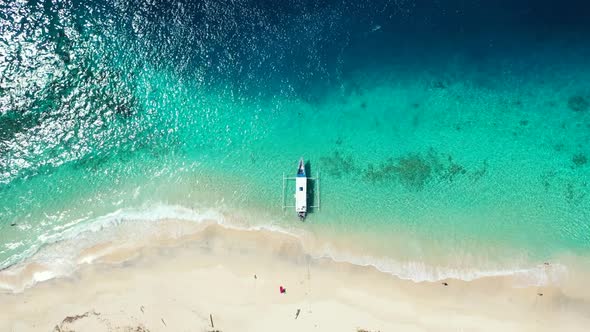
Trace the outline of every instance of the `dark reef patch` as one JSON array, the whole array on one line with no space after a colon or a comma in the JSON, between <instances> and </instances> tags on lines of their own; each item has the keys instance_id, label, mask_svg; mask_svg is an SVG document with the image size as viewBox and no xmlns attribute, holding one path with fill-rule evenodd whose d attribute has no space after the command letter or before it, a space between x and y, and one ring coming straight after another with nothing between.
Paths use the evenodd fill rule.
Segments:
<instances>
[{"instance_id":1,"label":"dark reef patch","mask_svg":"<svg viewBox=\"0 0 590 332\"><path fill-rule=\"evenodd\" d=\"M586 112L590 107L590 101L585 97L580 95L576 95L569 98L567 104L569 109L570 109L575 112Z\"/></svg>"},{"instance_id":2,"label":"dark reef patch","mask_svg":"<svg viewBox=\"0 0 590 332\"><path fill-rule=\"evenodd\" d=\"M546 192L554 191L562 195L565 201L570 204L579 204L583 202L588 192L588 183L572 176L572 175L563 171L563 169L552 170L542 173L540 177L541 182Z\"/></svg>"},{"instance_id":3,"label":"dark reef patch","mask_svg":"<svg viewBox=\"0 0 590 332\"><path fill-rule=\"evenodd\" d=\"M556 152L561 152L565 147L566 146L562 143L556 143L553 147Z\"/></svg>"},{"instance_id":4,"label":"dark reef patch","mask_svg":"<svg viewBox=\"0 0 590 332\"><path fill-rule=\"evenodd\" d=\"M396 158L389 158L378 165L369 164L363 174L363 178L370 183L376 183L390 181L397 182L408 189L419 191L427 184L432 181L443 181L451 183L455 181L458 177L469 174L473 181L477 181L487 173L487 162L484 161L484 165L482 169L469 173L467 169L462 165L454 161L452 156L437 153L432 149L424 154L412 153Z\"/></svg>"},{"instance_id":5,"label":"dark reef patch","mask_svg":"<svg viewBox=\"0 0 590 332\"><path fill-rule=\"evenodd\" d=\"M351 173L356 170L352 156L348 155L343 155L338 151L334 151L332 155L322 157L320 158L321 168L325 171L330 175L334 177L339 178L343 176Z\"/></svg>"},{"instance_id":6,"label":"dark reef patch","mask_svg":"<svg viewBox=\"0 0 590 332\"><path fill-rule=\"evenodd\" d=\"M434 89L445 89L449 86L448 85L445 81L441 80L436 80L432 82L431 87Z\"/></svg>"},{"instance_id":7,"label":"dark reef patch","mask_svg":"<svg viewBox=\"0 0 590 332\"><path fill-rule=\"evenodd\" d=\"M449 181L449 182L453 182L453 181L456 176L463 175L467 173L467 170L461 165L453 161L452 156L448 155L448 163L447 167L444 167L441 172L441 177Z\"/></svg>"},{"instance_id":8,"label":"dark reef patch","mask_svg":"<svg viewBox=\"0 0 590 332\"><path fill-rule=\"evenodd\" d=\"M556 176L556 172L554 171L549 171L541 174L540 179L543 186L546 192L549 191L552 186L554 180Z\"/></svg>"},{"instance_id":9,"label":"dark reef patch","mask_svg":"<svg viewBox=\"0 0 590 332\"><path fill-rule=\"evenodd\" d=\"M565 184L564 189L564 196L567 202L571 204L578 204L582 202L586 196L587 186L586 182L579 183L571 181Z\"/></svg>"},{"instance_id":10,"label":"dark reef patch","mask_svg":"<svg viewBox=\"0 0 590 332\"><path fill-rule=\"evenodd\" d=\"M567 201L571 201L575 199L575 192L574 187L572 183L568 183L565 187L565 191L564 194Z\"/></svg>"},{"instance_id":11,"label":"dark reef patch","mask_svg":"<svg viewBox=\"0 0 590 332\"><path fill-rule=\"evenodd\" d=\"M375 183L390 180L396 180L406 187L416 189L421 189L424 185L432 176L432 167L424 158L417 154L412 154L396 159L390 158L376 167L370 163L364 173L364 177L367 181Z\"/></svg>"},{"instance_id":12,"label":"dark reef patch","mask_svg":"<svg viewBox=\"0 0 590 332\"><path fill-rule=\"evenodd\" d=\"M580 167L586 165L588 161L586 155L582 153L579 153L572 156L572 161L573 163L576 167Z\"/></svg>"},{"instance_id":13,"label":"dark reef patch","mask_svg":"<svg viewBox=\"0 0 590 332\"><path fill-rule=\"evenodd\" d=\"M489 165L487 160L484 160L483 163L482 167L471 171L469 174L470 177L473 182L477 182L478 181L486 175L488 171Z\"/></svg>"},{"instance_id":14,"label":"dark reef patch","mask_svg":"<svg viewBox=\"0 0 590 332\"><path fill-rule=\"evenodd\" d=\"M422 188L427 181L432 177L432 167L427 160L417 155L410 155L400 158L398 161L397 167L394 167L393 169L399 180L404 186L411 188Z\"/></svg>"},{"instance_id":15,"label":"dark reef patch","mask_svg":"<svg viewBox=\"0 0 590 332\"><path fill-rule=\"evenodd\" d=\"M371 182L379 182L393 177L393 168L395 167L394 162L391 158L387 162L383 163L376 167L371 163L368 164L367 168L364 172L364 179Z\"/></svg>"}]
</instances>

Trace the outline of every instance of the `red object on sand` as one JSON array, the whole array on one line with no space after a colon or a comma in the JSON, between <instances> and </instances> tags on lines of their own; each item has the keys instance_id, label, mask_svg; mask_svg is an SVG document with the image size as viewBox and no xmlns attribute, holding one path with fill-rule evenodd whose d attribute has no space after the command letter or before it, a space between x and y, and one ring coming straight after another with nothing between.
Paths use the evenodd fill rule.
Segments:
<instances>
[{"instance_id":1,"label":"red object on sand","mask_svg":"<svg viewBox=\"0 0 590 332\"><path fill-rule=\"evenodd\" d=\"M280 293L282 294L286 293L286 289L282 286L280 286Z\"/></svg>"}]
</instances>

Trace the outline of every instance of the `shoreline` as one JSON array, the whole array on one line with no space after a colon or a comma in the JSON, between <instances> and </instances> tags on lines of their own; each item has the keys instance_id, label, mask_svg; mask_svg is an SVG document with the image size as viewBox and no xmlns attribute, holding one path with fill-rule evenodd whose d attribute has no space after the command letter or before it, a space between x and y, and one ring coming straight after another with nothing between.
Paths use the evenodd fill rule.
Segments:
<instances>
[{"instance_id":1,"label":"shoreline","mask_svg":"<svg viewBox=\"0 0 590 332\"><path fill-rule=\"evenodd\" d=\"M437 282L449 279L469 281L493 277L512 278L515 287L542 286L550 285L561 286L569 281L571 274L590 275L590 268L584 269L584 258L572 254L556 256L551 264L525 260L516 264L496 265L492 262L485 262L486 255L477 260L461 261L468 252L456 257L458 265L450 265L433 257L422 257L418 259L404 256L404 245L412 245L412 241L399 234L394 238L389 238L334 232L333 228L326 232L312 224L301 227L274 222L261 223L253 220L267 220L267 216L258 214L256 210L249 210L247 214L214 209L196 210L179 206L159 205L149 209L122 209L77 225L50 236L29 256L6 267L0 271L0 293L7 292L17 293L47 280L69 276L82 266L104 256L110 251L133 250L137 251L146 246L158 245L174 247L190 239L199 238L199 233L211 226L247 233L260 232L297 241L302 251L313 259L326 259L333 262L373 268L381 272L401 279L416 282ZM374 241L390 241L397 244L388 251L370 249ZM103 251L84 258L84 253L95 247L104 247ZM590 291L584 295L590 299Z\"/></svg>"},{"instance_id":2,"label":"shoreline","mask_svg":"<svg viewBox=\"0 0 590 332\"><path fill-rule=\"evenodd\" d=\"M205 225L197 232L175 239L163 235L140 244L130 245L114 241L90 247L78 255L78 261L93 264L83 264L69 277L47 280L16 294L0 293L0 329L11 331L63 330L94 331L135 329L149 331L213 330L209 325L209 314L213 315L216 329L223 331L244 330L269 331L331 330L408 331L461 329L491 331L553 330L558 328L576 331L590 322L590 301L586 298L571 298L556 287L532 287L514 288L512 277L490 277L469 281L451 279L440 282L416 282L400 279L371 267L309 256L297 238L266 230L246 231L228 228L213 223ZM279 285L288 289L286 294L279 294ZM299 318L294 318L299 308Z\"/></svg>"}]
</instances>

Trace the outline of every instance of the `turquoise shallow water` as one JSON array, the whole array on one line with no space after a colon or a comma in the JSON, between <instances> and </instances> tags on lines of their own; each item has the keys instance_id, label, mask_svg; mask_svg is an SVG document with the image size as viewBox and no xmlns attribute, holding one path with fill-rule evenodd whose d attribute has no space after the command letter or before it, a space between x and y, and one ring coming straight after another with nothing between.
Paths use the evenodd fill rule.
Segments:
<instances>
[{"instance_id":1,"label":"turquoise shallow water","mask_svg":"<svg viewBox=\"0 0 590 332\"><path fill-rule=\"evenodd\" d=\"M432 23L415 21L410 36L400 35L400 21L411 22L423 9L398 2L401 7L343 4L312 5L299 3L282 6L244 2L239 4L174 2L144 4L92 2L20 3L3 7L0 112L0 268L19 262L51 243L120 210L113 218L141 219L145 216L178 217L178 209L215 210L230 214L244 214L242 222L250 226L266 225L309 232L325 243L324 254L347 259L365 257L363 263L411 262L433 267L491 271L503 271L533 267L566 254L587 257L590 252L590 148L590 71L585 26L567 26L549 33L519 26L498 28L493 21L478 27L478 38L460 32L474 22L467 20L458 27L451 25L431 36ZM322 207L301 224L291 212L281 211L281 175L293 173L301 155L310 162L312 172L321 171ZM339 238L356 242L352 253L342 249ZM429 13L431 21L446 26L438 13ZM483 15L484 8L470 8L472 15Z\"/></svg>"}]
</instances>

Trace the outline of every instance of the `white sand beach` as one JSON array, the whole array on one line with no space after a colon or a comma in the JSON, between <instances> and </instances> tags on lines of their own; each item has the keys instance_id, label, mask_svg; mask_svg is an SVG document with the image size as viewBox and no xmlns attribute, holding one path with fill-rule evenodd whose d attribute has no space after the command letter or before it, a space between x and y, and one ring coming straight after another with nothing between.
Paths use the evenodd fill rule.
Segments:
<instances>
[{"instance_id":1,"label":"white sand beach","mask_svg":"<svg viewBox=\"0 0 590 332\"><path fill-rule=\"evenodd\" d=\"M585 331L590 324L590 306L584 298L575 299L556 288L544 287L515 288L509 278L484 278L469 282L450 280L433 283L402 280L372 268L334 262L327 259L310 259L295 238L275 232L230 230L217 225L210 225L203 230L173 241L166 237L154 238L138 246L121 243L105 243L80 253L80 261L94 259L93 264L83 264L71 277L55 279L40 283L19 293L0 293L0 331L287 331ZM3 270L0 281L7 283L10 276ZM278 290L281 286L287 290L284 294ZM40 268L32 266L31 271Z\"/></svg>"}]
</instances>

